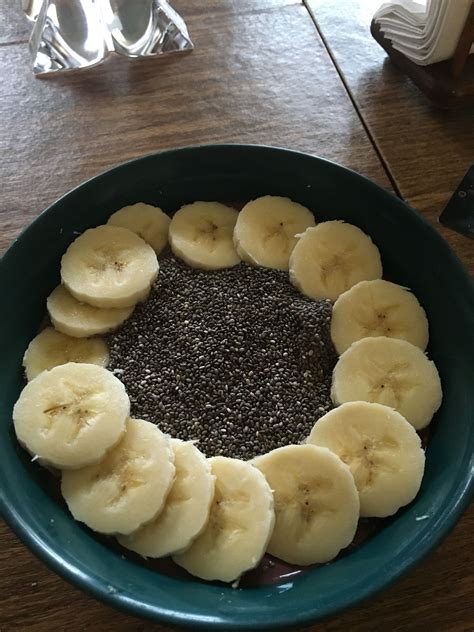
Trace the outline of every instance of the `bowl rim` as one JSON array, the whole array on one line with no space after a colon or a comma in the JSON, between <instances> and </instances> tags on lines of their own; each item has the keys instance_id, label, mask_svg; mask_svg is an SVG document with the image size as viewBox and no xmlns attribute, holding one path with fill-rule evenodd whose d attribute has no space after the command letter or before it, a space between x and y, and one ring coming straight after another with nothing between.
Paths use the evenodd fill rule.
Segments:
<instances>
[{"instance_id":1,"label":"bowl rim","mask_svg":"<svg viewBox=\"0 0 474 632\"><path fill-rule=\"evenodd\" d=\"M416 553L402 559L393 558L391 567L378 577L377 584L368 582L356 591L321 607L311 607L301 611L289 613L278 620L265 623L261 621L219 621L213 622L217 629L246 629L250 630L273 629L308 624L343 611L358 604L388 587L414 567L447 536L469 504L474 492L474 453L466 463L466 469L456 479L455 489L446 503L446 509L432 522L430 531L418 542ZM203 617L195 616L191 619L181 612L176 612L155 604L151 611L138 599L115 593L89 576L80 573L55 552L54 548L30 530L15 506L8 503L2 486L0 486L0 511L6 522L28 548L53 571L75 586L104 603L136 616L174 625L196 629L209 629L211 623ZM404 201L368 178L335 162L303 152L269 145L230 143L212 143L179 147L151 153L119 163L82 182L49 205L31 222L21 232L12 242L0 260L0 266L15 254L16 246L25 234L35 230L42 217L53 209L56 205L63 204L80 190L129 166L164 156L182 154L202 150L225 151L273 151L329 164L336 169L366 183L397 203L401 211L410 216L411 220L422 224L452 262L468 287L473 288L472 280L463 265L448 244L430 224ZM474 429L470 429L470 444L474 444ZM256 588L245 591L258 591L262 589Z\"/></svg>"}]
</instances>

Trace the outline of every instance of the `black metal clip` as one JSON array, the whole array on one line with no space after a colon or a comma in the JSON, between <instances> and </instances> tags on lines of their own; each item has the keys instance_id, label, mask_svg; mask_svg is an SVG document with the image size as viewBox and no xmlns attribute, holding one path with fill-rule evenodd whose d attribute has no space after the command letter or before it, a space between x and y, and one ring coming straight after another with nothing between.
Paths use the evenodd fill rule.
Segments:
<instances>
[{"instance_id":1,"label":"black metal clip","mask_svg":"<svg viewBox=\"0 0 474 632\"><path fill-rule=\"evenodd\" d=\"M445 208L438 219L440 223L474 240L474 164L466 174Z\"/></svg>"}]
</instances>

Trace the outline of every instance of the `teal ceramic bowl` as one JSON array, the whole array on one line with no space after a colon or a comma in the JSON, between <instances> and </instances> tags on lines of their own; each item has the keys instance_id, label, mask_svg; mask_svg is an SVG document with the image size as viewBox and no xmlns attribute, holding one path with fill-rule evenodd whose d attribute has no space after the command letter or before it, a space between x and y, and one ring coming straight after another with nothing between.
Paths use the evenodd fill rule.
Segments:
<instances>
[{"instance_id":1,"label":"teal ceramic bowl","mask_svg":"<svg viewBox=\"0 0 474 632\"><path fill-rule=\"evenodd\" d=\"M257 630L304 625L350 607L389 585L421 560L453 527L472 496L474 436L474 404L473 371L474 347L474 294L469 278L445 242L411 208L370 181L338 165L300 153L270 147L221 145L186 148L149 156L119 166L84 183L52 205L31 224L12 245L0 263L0 290L3 300L0 334L0 463L1 506L5 520L31 550L58 574L102 601L133 614L170 624L204 630ZM380 249L386 277L412 289L428 312L430 324L430 354L440 370L444 392L443 405L433 422L424 479L418 498L389 522L386 527L346 557L281 584L249 589L241 589L170 578L136 564L114 552L73 519L58 501L49 494L37 471L15 441L11 419L12 408L22 388L22 356L44 315L46 297L58 282L61 256L79 231L103 223L116 208L138 201L150 202L172 212L182 204L199 199L228 201L245 200L264 194L286 195L312 209L318 220L345 219L368 233Z\"/></svg>"}]
</instances>

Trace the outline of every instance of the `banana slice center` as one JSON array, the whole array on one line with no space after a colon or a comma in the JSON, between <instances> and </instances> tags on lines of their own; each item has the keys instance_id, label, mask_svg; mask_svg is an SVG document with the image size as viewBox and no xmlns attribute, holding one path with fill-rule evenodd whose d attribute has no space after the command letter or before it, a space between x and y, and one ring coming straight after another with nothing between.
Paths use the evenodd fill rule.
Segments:
<instances>
[{"instance_id":1,"label":"banana slice center","mask_svg":"<svg viewBox=\"0 0 474 632\"><path fill-rule=\"evenodd\" d=\"M369 316L359 316L357 320L361 328L364 333L372 335L376 333L383 336L393 337L397 337L398 332L402 330L396 326L396 319L393 318L393 313L397 311L397 305L390 305L382 308L380 310L374 309L374 313Z\"/></svg>"},{"instance_id":2,"label":"banana slice center","mask_svg":"<svg viewBox=\"0 0 474 632\"><path fill-rule=\"evenodd\" d=\"M231 540L238 537L240 538L242 533L248 530L248 526L244 521L239 519L239 516L244 516L248 509L249 499L247 495L241 493L226 497L220 490L216 489L213 504L210 515L209 527L212 538L215 542Z\"/></svg>"},{"instance_id":3,"label":"banana slice center","mask_svg":"<svg viewBox=\"0 0 474 632\"><path fill-rule=\"evenodd\" d=\"M378 477L383 473L394 473L399 471L395 464L396 460L394 457L400 449L399 443L389 436L378 439L359 436L357 441L353 442L360 446L356 449L348 450L339 455L342 461L347 464L351 471L359 491L374 485Z\"/></svg>"},{"instance_id":4,"label":"banana slice center","mask_svg":"<svg viewBox=\"0 0 474 632\"><path fill-rule=\"evenodd\" d=\"M342 287L346 287L350 286L349 279L349 271L351 268L350 261L352 250L350 249L346 249L336 253L328 252L324 260L319 259L319 255L316 253L317 259L317 263L320 267L320 278L324 287L332 286L335 282L342 283Z\"/></svg>"},{"instance_id":5,"label":"banana slice center","mask_svg":"<svg viewBox=\"0 0 474 632\"><path fill-rule=\"evenodd\" d=\"M328 503L326 498L333 485L328 479L320 479L309 483L298 483L298 493L301 499L299 502L299 511L302 519L307 523L311 523L316 516L325 513L333 513L333 509Z\"/></svg>"},{"instance_id":6,"label":"banana slice center","mask_svg":"<svg viewBox=\"0 0 474 632\"><path fill-rule=\"evenodd\" d=\"M264 248L271 248L269 249L277 248L283 252L287 254L289 247L289 239L285 229L285 225L284 222L279 222L278 224L269 226L265 234L262 239L262 244ZM272 246L268 246L270 242L272 242Z\"/></svg>"},{"instance_id":7,"label":"banana slice center","mask_svg":"<svg viewBox=\"0 0 474 632\"><path fill-rule=\"evenodd\" d=\"M375 362L373 362L375 369L374 376L371 381L371 387L369 391L370 400L379 403L390 406L394 408L399 408L402 402L412 390L416 388L418 384L409 373L410 365L402 362L396 363L388 370L381 367Z\"/></svg>"},{"instance_id":8,"label":"banana slice center","mask_svg":"<svg viewBox=\"0 0 474 632\"><path fill-rule=\"evenodd\" d=\"M211 252L216 248L219 237L220 239L221 228L226 228L217 225L211 220L207 220L202 222L196 231L193 241L201 243L206 242Z\"/></svg>"},{"instance_id":9,"label":"banana slice center","mask_svg":"<svg viewBox=\"0 0 474 632\"><path fill-rule=\"evenodd\" d=\"M49 406L43 410L44 416L43 424L40 432L45 437L59 427L68 429L66 441L67 446L74 443L85 429L92 425L99 412L95 409L92 394L89 390L80 388L76 385L68 384L62 384L65 391L64 399L59 402L55 401Z\"/></svg>"},{"instance_id":10,"label":"banana slice center","mask_svg":"<svg viewBox=\"0 0 474 632\"><path fill-rule=\"evenodd\" d=\"M145 481L137 476L136 473L132 474L132 467L130 466L124 469L118 476L115 484L116 492L109 500L107 504L110 508L112 508L122 503L130 492L144 485Z\"/></svg>"},{"instance_id":11,"label":"banana slice center","mask_svg":"<svg viewBox=\"0 0 474 632\"><path fill-rule=\"evenodd\" d=\"M109 494L105 504L108 508L113 509L124 502L130 493L140 487L146 484L146 481L142 478L141 473L146 463L146 461L142 455L128 455L123 457L113 464L113 468L110 464L97 472L92 483L92 490L97 486L109 488Z\"/></svg>"},{"instance_id":12,"label":"banana slice center","mask_svg":"<svg viewBox=\"0 0 474 632\"><path fill-rule=\"evenodd\" d=\"M334 513L335 509L330 501L333 484L329 479L321 478L309 480L300 480L291 495L277 495L275 498L275 511L278 516L283 516L283 521L292 525L293 537L298 541L304 540L308 533L308 528L321 518Z\"/></svg>"},{"instance_id":13,"label":"banana slice center","mask_svg":"<svg viewBox=\"0 0 474 632\"><path fill-rule=\"evenodd\" d=\"M120 275L129 264L129 261L125 253L120 251L104 248L95 250L93 257L89 263L89 267L97 277L101 277L105 273Z\"/></svg>"}]
</instances>

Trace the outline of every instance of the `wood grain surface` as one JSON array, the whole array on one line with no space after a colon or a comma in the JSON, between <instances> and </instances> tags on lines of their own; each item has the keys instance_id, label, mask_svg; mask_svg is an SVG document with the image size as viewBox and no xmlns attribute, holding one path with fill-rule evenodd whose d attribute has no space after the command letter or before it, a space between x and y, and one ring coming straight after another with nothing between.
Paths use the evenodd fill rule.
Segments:
<instances>
[{"instance_id":1,"label":"wood grain surface","mask_svg":"<svg viewBox=\"0 0 474 632\"><path fill-rule=\"evenodd\" d=\"M117 57L88 72L40 80L32 76L26 41L29 31L16 4L0 0L0 155L0 222L0 251L47 205L81 181L119 162L165 148L205 142L248 142L287 146L335 160L366 175L383 186L396 189L433 222L472 158L472 131L466 130L469 114L454 121L432 112L413 87L383 62L383 51L374 52L368 33L361 29L375 3L345 1L339 16L350 36L338 34L326 2L311 3L317 19L320 6L324 8L317 29L303 3L290 0L178 0L172 3L185 17L197 49L191 54L154 60L128 62ZM469 632L474 629L473 546L474 512L471 508L443 544L404 579L369 602L328 621L306 628L312 632L377 631L384 627L392 632L430 628L435 632ZM167 629L130 617L98 603L57 577L31 555L4 524L0 524L0 632L13 630L52 631L157 631ZM443 233L473 273L474 267L472 242L449 231ZM348 15L356 22L347 26Z\"/></svg>"},{"instance_id":2,"label":"wood grain surface","mask_svg":"<svg viewBox=\"0 0 474 632\"><path fill-rule=\"evenodd\" d=\"M204 15L196 10L187 20L197 49L190 54L141 61L112 58L105 64L84 73L38 80L32 76L26 44L0 45L0 75L3 79L1 104L0 153L9 159L0 162L2 230L0 248L5 247L23 226L59 196L85 179L121 161L169 147L208 142L246 142L285 146L317 154L349 166L388 187L390 183L380 162L305 8L301 5L262 1L262 9L245 14L219 12ZM298 48L294 47L294 32L298 37Z\"/></svg>"},{"instance_id":3,"label":"wood grain surface","mask_svg":"<svg viewBox=\"0 0 474 632\"><path fill-rule=\"evenodd\" d=\"M431 632L470 632L474 629L472 571L472 534L474 530L474 507L472 507L442 545L438 548L408 576L368 602L327 621L299 629L314 632L417 632L427 629ZM7 632L18 630L36 632L79 632L91 630L102 632L172 632L167 627L149 623L121 613L92 599L60 579L39 562L7 528L0 523L0 590L0 631Z\"/></svg>"},{"instance_id":4,"label":"wood grain surface","mask_svg":"<svg viewBox=\"0 0 474 632\"><path fill-rule=\"evenodd\" d=\"M396 69L384 51L370 35L370 22L374 12L381 4L381 0L344 0L344 10L340 11L340 4L329 0L305 0L306 5L310 8L319 32L324 40L366 128L391 178L395 190L414 208L420 211L450 243L457 254L470 265L474 265L474 249L467 246L464 238L437 223L438 217L467 170L474 162L474 109L444 111L432 106L411 81Z\"/></svg>"}]
</instances>

